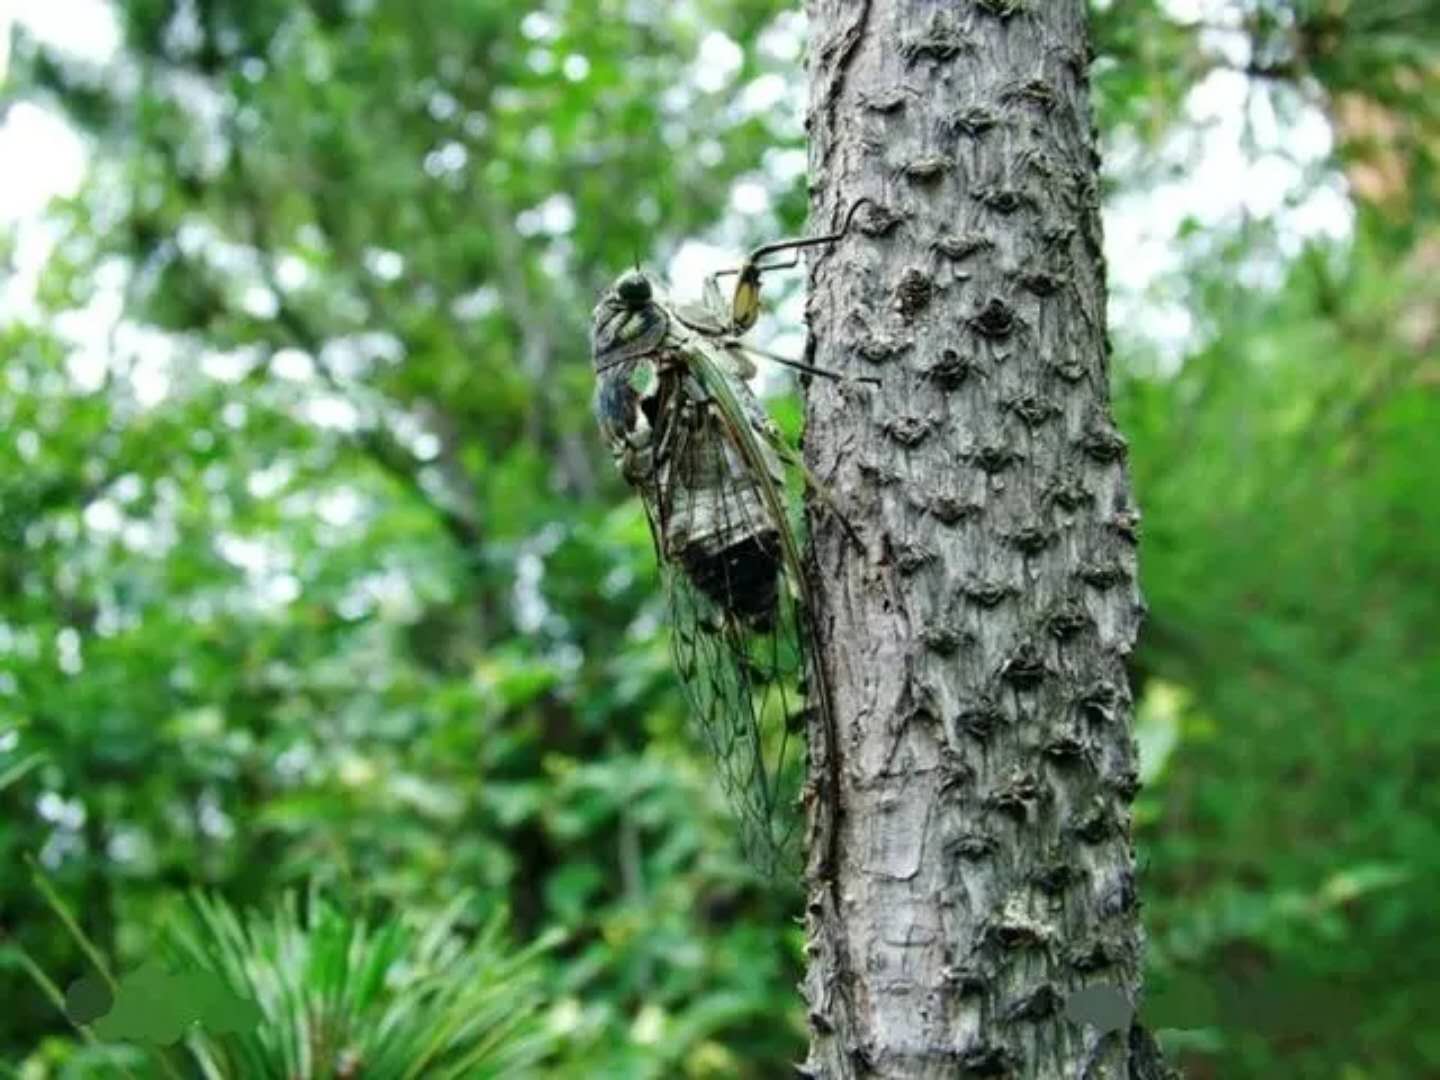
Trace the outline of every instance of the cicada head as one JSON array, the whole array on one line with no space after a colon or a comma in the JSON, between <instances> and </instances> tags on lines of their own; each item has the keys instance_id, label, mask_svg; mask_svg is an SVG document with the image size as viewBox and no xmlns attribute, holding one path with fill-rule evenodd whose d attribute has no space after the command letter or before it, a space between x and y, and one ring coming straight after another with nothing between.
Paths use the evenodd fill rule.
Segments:
<instances>
[{"instance_id":1,"label":"cicada head","mask_svg":"<svg viewBox=\"0 0 1440 1080\"><path fill-rule=\"evenodd\" d=\"M592 324L592 354L596 370L602 372L626 360L645 355L658 347L668 327L668 317L657 299L654 285L644 272L637 269L627 271L618 278L602 297L594 312Z\"/></svg>"},{"instance_id":2,"label":"cicada head","mask_svg":"<svg viewBox=\"0 0 1440 1080\"><path fill-rule=\"evenodd\" d=\"M639 268L625 272L615 283L612 289L619 300L632 310L641 310L653 299L654 289L649 279Z\"/></svg>"}]
</instances>

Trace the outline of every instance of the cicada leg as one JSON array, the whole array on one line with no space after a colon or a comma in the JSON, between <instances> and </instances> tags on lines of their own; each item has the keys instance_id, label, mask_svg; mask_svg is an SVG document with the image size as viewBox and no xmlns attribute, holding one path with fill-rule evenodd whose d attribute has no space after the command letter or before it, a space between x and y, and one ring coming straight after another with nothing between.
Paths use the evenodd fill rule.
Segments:
<instances>
[{"instance_id":1,"label":"cicada leg","mask_svg":"<svg viewBox=\"0 0 1440 1080\"><path fill-rule=\"evenodd\" d=\"M702 293L702 303L705 308L714 318L717 325L723 327L727 325L727 307L722 294L719 282L720 278L738 272L733 268L712 273L706 277Z\"/></svg>"},{"instance_id":2,"label":"cicada leg","mask_svg":"<svg viewBox=\"0 0 1440 1080\"><path fill-rule=\"evenodd\" d=\"M734 274L737 279L730 306L730 332L740 335L752 328L759 316L761 281L763 273L799 266L801 249L836 243L847 235L860 206L871 200L862 197L853 204L841 229L833 234L780 241L755 249L741 266L717 272L708 281L707 290L713 286L714 297L706 302L720 304L718 279ZM767 258L783 254L783 258L766 262ZM714 309L718 316L723 309L717 305Z\"/></svg>"}]
</instances>

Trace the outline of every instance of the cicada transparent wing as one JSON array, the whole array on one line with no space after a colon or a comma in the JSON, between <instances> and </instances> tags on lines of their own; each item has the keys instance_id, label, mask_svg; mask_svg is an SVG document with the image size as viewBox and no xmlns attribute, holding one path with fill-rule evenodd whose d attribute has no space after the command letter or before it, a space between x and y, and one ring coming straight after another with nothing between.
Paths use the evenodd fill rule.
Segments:
<instances>
[{"instance_id":1,"label":"cicada transparent wing","mask_svg":"<svg viewBox=\"0 0 1440 1080\"><path fill-rule=\"evenodd\" d=\"M663 460L654 525L664 558L673 657L698 729L715 762L718 778L741 822L743 845L753 861L767 871L796 867L801 823L799 801L805 780L803 720L809 681L807 649L810 639L802 597L806 594L786 554L799 548L780 484L784 479L772 455L761 454L763 473L746 457L747 432L735 425L750 418L730 416L715 399L686 403L672 451ZM749 395L742 383L730 391Z\"/></svg>"}]
</instances>

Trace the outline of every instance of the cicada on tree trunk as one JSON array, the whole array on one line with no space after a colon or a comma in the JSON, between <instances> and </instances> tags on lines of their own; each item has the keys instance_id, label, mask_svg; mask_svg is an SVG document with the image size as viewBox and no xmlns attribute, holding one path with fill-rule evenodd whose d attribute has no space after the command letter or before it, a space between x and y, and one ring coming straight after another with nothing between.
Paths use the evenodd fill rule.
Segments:
<instances>
[{"instance_id":1,"label":"cicada on tree trunk","mask_svg":"<svg viewBox=\"0 0 1440 1080\"><path fill-rule=\"evenodd\" d=\"M710 276L701 306L672 304L649 276L637 269L623 274L602 297L593 314L592 349L596 378L595 413L622 474L642 498L667 594L673 659L701 733L716 763L719 779L741 821L743 845L753 861L769 872L795 867L805 784L804 723L807 708L819 711L818 731L834 731L811 615L816 582L802 553L798 499L793 496L804 466L747 383L756 372L751 350L740 341L758 318L761 275L768 271L797 265L802 247L833 244L847 233L858 202L837 234L770 244L754 252L740 268ZM718 283L730 274L738 278L728 306ZM813 374L839 377L792 361L779 361Z\"/></svg>"}]
</instances>

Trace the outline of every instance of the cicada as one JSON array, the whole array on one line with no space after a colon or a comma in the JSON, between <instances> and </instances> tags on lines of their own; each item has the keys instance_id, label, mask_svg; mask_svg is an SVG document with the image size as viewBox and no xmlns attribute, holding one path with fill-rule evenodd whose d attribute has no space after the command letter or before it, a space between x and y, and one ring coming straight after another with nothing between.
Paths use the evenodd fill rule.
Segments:
<instances>
[{"instance_id":1,"label":"cicada","mask_svg":"<svg viewBox=\"0 0 1440 1080\"><path fill-rule=\"evenodd\" d=\"M758 319L761 278L770 271L796 265L804 247L833 244L847 233L858 202L837 234L771 243L756 250L739 268L710 275L700 305L676 304L639 268L619 276L594 309L592 329L596 417L623 476L642 498L667 596L672 657L699 729L716 763L719 779L740 820L744 848L767 871L795 865L805 776L803 728L807 710L816 711L820 732L834 731L813 618L816 584L803 553L796 486L804 480L803 464L749 385L757 353L740 340ZM719 284L728 275L737 278L727 305ZM810 373L840 377L799 363L780 361Z\"/></svg>"}]
</instances>

